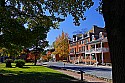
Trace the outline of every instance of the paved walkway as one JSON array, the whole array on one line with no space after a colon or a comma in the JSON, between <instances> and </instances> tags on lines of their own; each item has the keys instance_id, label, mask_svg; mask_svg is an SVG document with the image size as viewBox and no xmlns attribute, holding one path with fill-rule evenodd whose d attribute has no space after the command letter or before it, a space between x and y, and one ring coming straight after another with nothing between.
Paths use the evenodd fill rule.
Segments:
<instances>
[{"instance_id":1,"label":"paved walkway","mask_svg":"<svg viewBox=\"0 0 125 83\"><path fill-rule=\"evenodd\" d=\"M83 77L84 80L90 83L111 83L113 82L109 81L95 77L94 76L90 76L85 74ZM81 74L79 74L75 72L67 71L67 70L55 69L58 71L64 73L62 74L66 74L80 80L81 78Z\"/></svg>"},{"instance_id":2,"label":"paved walkway","mask_svg":"<svg viewBox=\"0 0 125 83\"><path fill-rule=\"evenodd\" d=\"M112 75L111 72L112 69L111 66L102 66L100 65L96 67L94 65L90 65L78 64L73 64L65 63L65 66L64 63L60 62L50 62L52 63L48 62L50 63L44 63L47 64L48 67L56 68L56 70L68 75L69 75L75 78L80 80L81 78L81 74L78 74L77 71L79 69L83 69L84 73L85 71L84 79L90 83L112 83L111 76ZM107 78L105 78L106 75Z\"/></svg>"},{"instance_id":3,"label":"paved walkway","mask_svg":"<svg viewBox=\"0 0 125 83\"><path fill-rule=\"evenodd\" d=\"M52 63L48 63L47 65L53 67L61 69L62 68L67 69L73 71L79 72L79 70L81 70L85 72L85 74L94 75L96 77L105 79L110 80L112 79L112 68L109 66L100 66L100 65L96 67L97 66L91 65L77 64L75 64L65 63L65 66L63 62L50 62Z\"/></svg>"}]
</instances>

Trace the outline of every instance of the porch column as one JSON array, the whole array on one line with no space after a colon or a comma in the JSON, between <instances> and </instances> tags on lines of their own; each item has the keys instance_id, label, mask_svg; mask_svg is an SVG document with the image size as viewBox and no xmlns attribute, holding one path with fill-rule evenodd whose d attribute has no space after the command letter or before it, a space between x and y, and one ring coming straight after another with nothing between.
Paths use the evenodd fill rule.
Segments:
<instances>
[{"instance_id":1,"label":"porch column","mask_svg":"<svg viewBox=\"0 0 125 83\"><path fill-rule=\"evenodd\" d=\"M104 57L103 56L104 56L102 51L102 65L104 64Z\"/></svg>"},{"instance_id":2,"label":"porch column","mask_svg":"<svg viewBox=\"0 0 125 83\"><path fill-rule=\"evenodd\" d=\"M95 45L95 53L96 51L96 43Z\"/></svg>"},{"instance_id":3,"label":"porch column","mask_svg":"<svg viewBox=\"0 0 125 83\"><path fill-rule=\"evenodd\" d=\"M103 55L102 44L102 40L101 43L101 48L102 54L101 52L102 58L102 66L104 63L104 59Z\"/></svg>"},{"instance_id":4,"label":"porch column","mask_svg":"<svg viewBox=\"0 0 125 83\"><path fill-rule=\"evenodd\" d=\"M87 64L86 61L86 52L85 55L85 66Z\"/></svg>"},{"instance_id":5,"label":"porch column","mask_svg":"<svg viewBox=\"0 0 125 83\"><path fill-rule=\"evenodd\" d=\"M69 55L69 63L70 61L70 53Z\"/></svg>"},{"instance_id":6,"label":"porch column","mask_svg":"<svg viewBox=\"0 0 125 83\"><path fill-rule=\"evenodd\" d=\"M85 66L87 64L86 61L86 44L85 47Z\"/></svg>"},{"instance_id":7,"label":"porch column","mask_svg":"<svg viewBox=\"0 0 125 83\"><path fill-rule=\"evenodd\" d=\"M75 56L75 62L74 65L76 62L76 53Z\"/></svg>"},{"instance_id":8,"label":"porch column","mask_svg":"<svg viewBox=\"0 0 125 83\"><path fill-rule=\"evenodd\" d=\"M90 66L92 63L91 59L92 61L92 56L90 52Z\"/></svg>"},{"instance_id":9,"label":"porch column","mask_svg":"<svg viewBox=\"0 0 125 83\"><path fill-rule=\"evenodd\" d=\"M97 58L97 54L95 53L96 63L96 67L98 63ZM95 51L96 53L96 43L95 45Z\"/></svg>"},{"instance_id":10,"label":"porch column","mask_svg":"<svg viewBox=\"0 0 125 83\"><path fill-rule=\"evenodd\" d=\"M95 52L96 62L96 68L98 64L97 58L97 54Z\"/></svg>"},{"instance_id":11,"label":"porch column","mask_svg":"<svg viewBox=\"0 0 125 83\"><path fill-rule=\"evenodd\" d=\"M74 65L76 62L76 47L75 50L75 56Z\"/></svg>"}]
</instances>

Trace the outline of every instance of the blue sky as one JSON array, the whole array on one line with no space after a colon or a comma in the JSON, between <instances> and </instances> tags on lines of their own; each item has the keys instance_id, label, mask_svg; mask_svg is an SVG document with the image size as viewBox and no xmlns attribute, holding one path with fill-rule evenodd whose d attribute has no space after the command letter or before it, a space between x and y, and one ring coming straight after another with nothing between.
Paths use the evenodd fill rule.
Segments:
<instances>
[{"instance_id":1,"label":"blue sky","mask_svg":"<svg viewBox=\"0 0 125 83\"><path fill-rule=\"evenodd\" d=\"M64 22L60 23L60 24L59 28L61 29L51 29L49 33L47 35L47 40L49 41L49 45L53 45L51 44L55 41L56 37L58 37L60 34L61 36L62 30L66 33L68 33L69 37L73 37L71 36L75 33L72 32L86 28L88 29L86 30L90 30L94 24L95 25L96 25L100 27L104 27L105 24L104 23L103 16L101 15L95 10L98 6L98 1L100 0L92 0L96 3L94 3L94 6L93 6L88 10L85 12L85 16L88 18L84 21L80 21L81 25L80 23L80 26L76 26L73 24L73 20L71 16L68 16Z\"/></svg>"}]
</instances>

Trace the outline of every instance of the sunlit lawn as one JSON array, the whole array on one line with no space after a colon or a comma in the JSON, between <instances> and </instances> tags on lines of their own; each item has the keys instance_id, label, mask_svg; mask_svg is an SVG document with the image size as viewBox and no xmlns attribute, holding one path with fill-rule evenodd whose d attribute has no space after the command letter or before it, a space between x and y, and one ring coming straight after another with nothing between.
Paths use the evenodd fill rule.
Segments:
<instances>
[{"instance_id":1,"label":"sunlit lawn","mask_svg":"<svg viewBox=\"0 0 125 83\"><path fill-rule=\"evenodd\" d=\"M22 68L15 67L15 65L13 62L12 67L13 68L6 68L4 63L0 64L0 83L66 83L64 82L69 83L69 82L72 83L78 82L78 83L81 81L76 81L76 79L74 79L74 78L63 74L57 71L46 67L40 66L35 66L32 64L27 63L29 64L27 64Z\"/></svg>"}]
</instances>

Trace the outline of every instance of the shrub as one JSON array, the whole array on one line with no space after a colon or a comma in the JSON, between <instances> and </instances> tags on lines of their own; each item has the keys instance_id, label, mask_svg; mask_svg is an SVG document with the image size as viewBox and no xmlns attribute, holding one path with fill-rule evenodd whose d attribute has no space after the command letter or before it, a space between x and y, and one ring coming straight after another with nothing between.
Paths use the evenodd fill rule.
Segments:
<instances>
[{"instance_id":1,"label":"shrub","mask_svg":"<svg viewBox=\"0 0 125 83\"><path fill-rule=\"evenodd\" d=\"M11 63L14 61L11 59L7 59L5 60L6 66L7 67L12 67Z\"/></svg>"},{"instance_id":2,"label":"shrub","mask_svg":"<svg viewBox=\"0 0 125 83\"><path fill-rule=\"evenodd\" d=\"M7 63L8 62L12 63L14 61L11 59L7 59L3 62Z\"/></svg>"},{"instance_id":3,"label":"shrub","mask_svg":"<svg viewBox=\"0 0 125 83\"><path fill-rule=\"evenodd\" d=\"M18 59L14 61L16 63L16 67L22 68L25 64L25 60L21 59Z\"/></svg>"}]
</instances>

